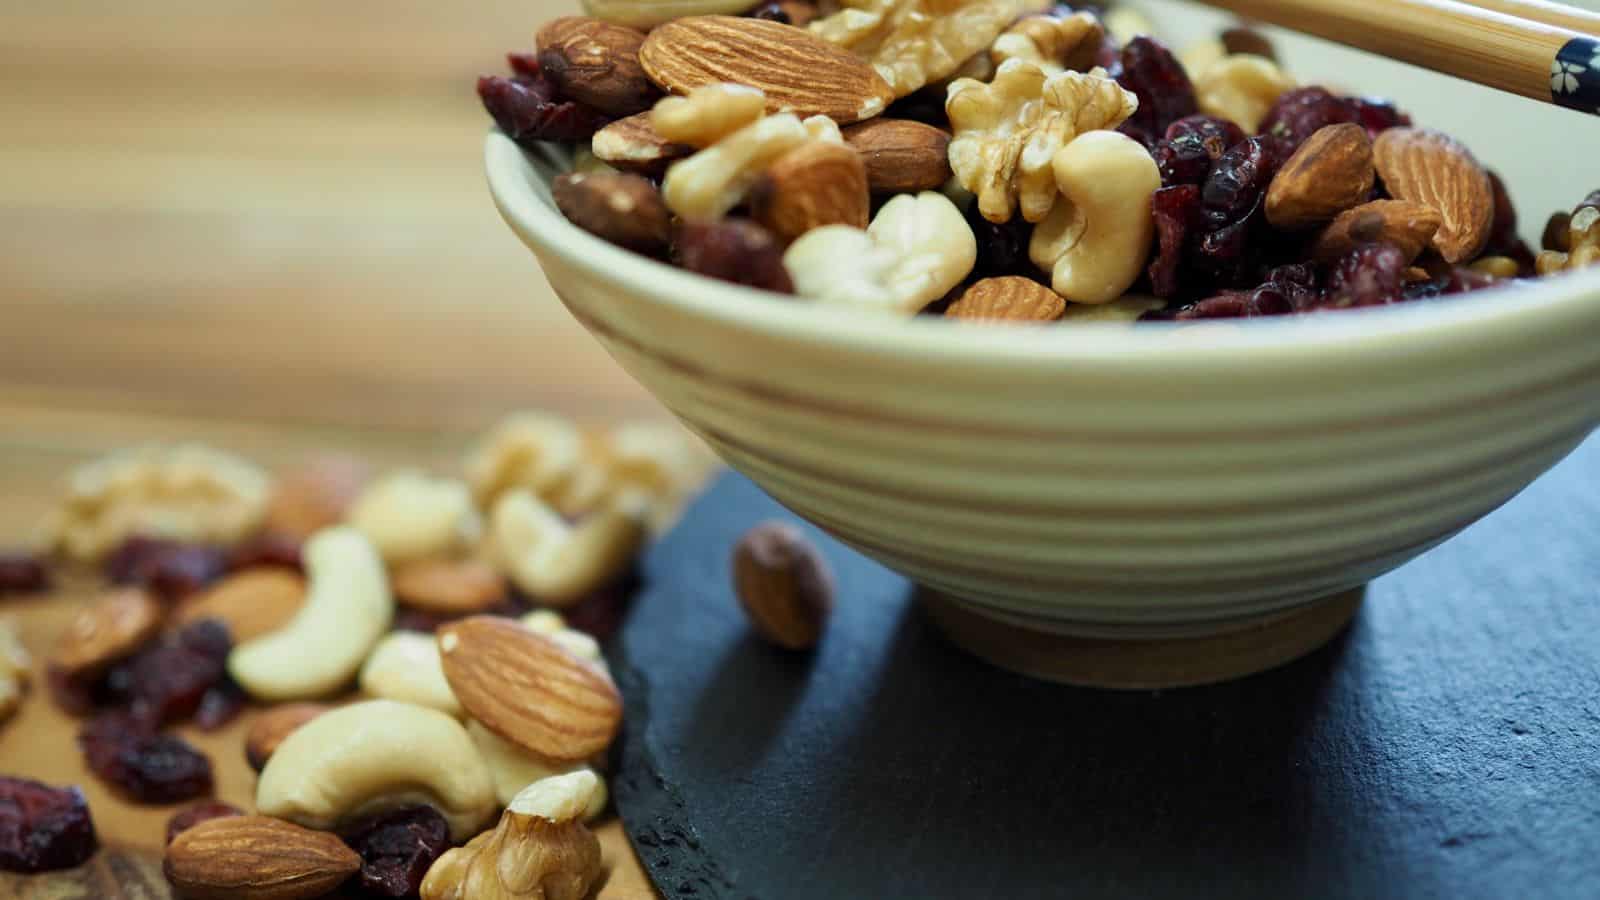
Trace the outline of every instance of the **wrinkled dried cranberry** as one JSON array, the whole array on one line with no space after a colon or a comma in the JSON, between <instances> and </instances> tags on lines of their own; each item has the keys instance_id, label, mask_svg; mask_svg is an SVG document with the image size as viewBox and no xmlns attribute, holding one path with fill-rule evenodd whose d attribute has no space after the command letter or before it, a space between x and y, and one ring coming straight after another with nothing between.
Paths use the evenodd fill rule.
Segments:
<instances>
[{"instance_id":1,"label":"wrinkled dried cranberry","mask_svg":"<svg viewBox=\"0 0 1600 900\"><path fill-rule=\"evenodd\" d=\"M81 725L76 739L91 771L98 771L111 765L119 748L129 742L156 735L156 726L146 718L127 710L112 710L97 714Z\"/></svg>"},{"instance_id":2,"label":"wrinkled dried cranberry","mask_svg":"<svg viewBox=\"0 0 1600 900\"><path fill-rule=\"evenodd\" d=\"M1259 224L1264 218L1261 212L1262 204L1258 198L1256 204L1237 221L1203 234L1190 248L1188 260L1195 269L1216 283L1231 286L1243 286L1253 283L1251 276L1260 265Z\"/></svg>"},{"instance_id":3,"label":"wrinkled dried cranberry","mask_svg":"<svg viewBox=\"0 0 1600 900\"><path fill-rule=\"evenodd\" d=\"M174 814L168 821L166 832L166 843L169 844L182 832L202 822L214 819L245 815L242 810L229 804L217 802L202 802L187 807Z\"/></svg>"},{"instance_id":4,"label":"wrinkled dried cranberry","mask_svg":"<svg viewBox=\"0 0 1600 900\"><path fill-rule=\"evenodd\" d=\"M232 551L229 561L229 571L234 572L257 567L275 567L303 571L300 541L292 536L268 531L241 544Z\"/></svg>"},{"instance_id":5,"label":"wrinkled dried cranberry","mask_svg":"<svg viewBox=\"0 0 1600 900\"><path fill-rule=\"evenodd\" d=\"M978 212L978 204L974 201L966 209L965 218L975 237L977 248L977 256L972 275L977 278L1010 275L1031 275L1034 270L1028 256L1028 246L1033 227L1019 215L1004 223L991 223Z\"/></svg>"},{"instance_id":6,"label":"wrinkled dried cranberry","mask_svg":"<svg viewBox=\"0 0 1600 900\"><path fill-rule=\"evenodd\" d=\"M149 589L164 601L174 603L207 587L227 573L229 566L229 554L221 548L203 545L179 545L155 552L145 558L138 567L135 580Z\"/></svg>"},{"instance_id":7,"label":"wrinkled dried cranberry","mask_svg":"<svg viewBox=\"0 0 1600 900\"><path fill-rule=\"evenodd\" d=\"M1321 298L1315 269L1310 264L1287 264L1270 270L1264 280L1253 289L1224 291L1177 311L1174 318L1182 320L1283 315L1314 308Z\"/></svg>"},{"instance_id":8,"label":"wrinkled dried cranberry","mask_svg":"<svg viewBox=\"0 0 1600 900\"><path fill-rule=\"evenodd\" d=\"M1157 251L1147 270L1153 295L1165 298L1175 296L1181 287L1181 265L1184 259L1184 248L1190 234L1200 226L1200 189L1192 183L1158 189L1151 197L1152 212L1157 238Z\"/></svg>"},{"instance_id":9,"label":"wrinkled dried cranberry","mask_svg":"<svg viewBox=\"0 0 1600 900\"><path fill-rule=\"evenodd\" d=\"M497 76L481 76L477 83L477 91L484 106L504 134L526 147L537 141L584 141L610 121L608 117L572 101L560 99L552 83L538 68L537 63L525 55L513 54L508 58L516 75L512 78Z\"/></svg>"},{"instance_id":10,"label":"wrinkled dried cranberry","mask_svg":"<svg viewBox=\"0 0 1600 900\"><path fill-rule=\"evenodd\" d=\"M511 52L507 54L508 66L516 77L527 80L537 80L544 77L542 67L538 60L538 54L525 52Z\"/></svg>"},{"instance_id":11,"label":"wrinkled dried cranberry","mask_svg":"<svg viewBox=\"0 0 1600 900\"><path fill-rule=\"evenodd\" d=\"M1361 125L1374 137L1379 133L1390 128L1410 126L1412 122L1409 116L1399 110L1392 102L1384 98L1353 96L1344 98L1354 116L1354 121Z\"/></svg>"},{"instance_id":12,"label":"wrinkled dried cranberry","mask_svg":"<svg viewBox=\"0 0 1600 900\"><path fill-rule=\"evenodd\" d=\"M140 582L142 572L148 561L162 553L180 546L177 542L165 539L140 536L126 538L103 562L103 571L107 579L114 585L130 585Z\"/></svg>"},{"instance_id":13,"label":"wrinkled dried cranberry","mask_svg":"<svg viewBox=\"0 0 1600 900\"><path fill-rule=\"evenodd\" d=\"M680 267L705 276L780 293L792 294L794 290L789 274L782 264L782 247L772 233L752 220L728 218L718 221L680 222L675 238L675 253Z\"/></svg>"},{"instance_id":14,"label":"wrinkled dried cranberry","mask_svg":"<svg viewBox=\"0 0 1600 900\"><path fill-rule=\"evenodd\" d=\"M86 753L92 771L131 802L153 804L174 803L206 795L212 790L213 780L209 759L184 740L174 735L157 734L130 737L120 741L107 743L95 754Z\"/></svg>"},{"instance_id":15,"label":"wrinkled dried cranberry","mask_svg":"<svg viewBox=\"0 0 1600 900\"><path fill-rule=\"evenodd\" d=\"M1494 277L1465 266L1452 266L1440 283L1440 293L1446 295L1466 293L1490 287L1498 283Z\"/></svg>"},{"instance_id":16,"label":"wrinkled dried cranberry","mask_svg":"<svg viewBox=\"0 0 1600 900\"><path fill-rule=\"evenodd\" d=\"M37 781L9 776L0 776L0 870L23 873L31 873L68 868L82 864L97 850L98 842L85 797L77 787L56 788Z\"/></svg>"},{"instance_id":17,"label":"wrinkled dried cranberry","mask_svg":"<svg viewBox=\"0 0 1600 900\"><path fill-rule=\"evenodd\" d=\"M1164 134L1165 140L1176 140L1182 137L1191 136L1200 140L1210 157L1214 160L1221 157L1228 149L1245 140L1247 136L1239 126L1231 121L1219 117L1202 114L1195 114L1178 119L1169 126Z\"/></svg>"},{"instance_id":18,"label":"wrinkled dried cranberry","mask_svg":"<svg viewBox=\"0 0 1600 900\"><path fill-rule=\"evenodd\" d=\"M226 626L216 619L203 619L192 623L140 651L130 660L128 693L134 710L154 722L163 723L180 720L194 714L207 691L222 681L231 641Z\"/></svg>"},{"instance_id":19,"label":"wrinkled dried cranberry","mask_svg":"<svg viewBox=\"0 0 1600 900\"><path fill-rule=\"evenodd\" d=\"M363 860L358 878L360 886L367 895L392 898L417 897L423 879L428 869L450 846L448 824L442 815L430 806L415 806L401 808L365 819L345 829L340 836Z\"/></svg>"},{"instance_id":20,"label":"wrinkled dried cranberry","mask_svg":"<svg viewBox=\"0 0 1600 900\"><path fill-rule=\"evenodd\" d=\"M1280 96L1263 119L1260 126L1261 133L1277 138L1281 143L1285 157L1319 129L1328 125L1356 121L1356 114L1350 104L1321 87L1312 86L1291 90Z\"/></svg>"},{"instance_id":21,"label":"wrinkled dried cranberry","mask_svg":"<svg viewBox=\"0 0 1600 900\"><path fill-rule=\"evenodd\" d=\"M1163 44L1147 36L1137 36L1123 48L1121 54L1121 72L1115 77L1120 85L1138 96L1138 109L1128 121L1131 126L1128 133L1150 146L1155 138L1163 135L1172 123L1196 112L1197 108L1193 87L1182 65Z\"/></svg>"},{"instance_id":22,"label":"wrinkled dried cranberry","mask_svg":"<svg viewBox=\"0 0 1600 900\"><path fill-rule=\"evenodd\" d=\"M49 570L44 560L34 554L21 551L0 551L0 595L13 594L40 593L49 590L51 583Z\"/></svg>"},{"instance_id":23,"label":"wrinkled dried cranberry","mask_svg":"<svg viewBox=\"0 0 1600 900\"><path fill-rule=\"evenodd\" d=\"M1333 263L1329 271L1325 296L1317 308L1343 308L1379 305L1398 302L1404 299L1404 273L1408 264L1404 254L1395 246L1384 243L1362 245Z\"/></svg>"},{"instance_id":24,"label":"wrinkled dried cranberry","mask_svg":"<svg viewBox=\"0 0 1600 900\"><path fill-rule=\"evenodd\" d=\"M202 731L213 731L224 726L236 718L246 705L247 697L243 689L230 679L225 677L221 681L207 689L201 698L192 719L194 725Z\"/></svg>"},{"instance_id":25,"label":"wrinkled dried cranberry","mask_svg":"<svg viewBox=\"0 0 1600 900\"><path fill-rule=\"evenodd\" d=\"M1211 169L1214 159L1201 139L1193 135L1184 135L1175 139L1158 141L1150 152L1157 166L1163 186L1170 187L1180 185L1197 185L1204 182Z\"/></svg>"},{"instance_id":26,"label":"wrinkled dried cranberry","mask_svg":"<svg viewBox=\"0 0 1600 900\"><path fill-rule=\"evenodd\" d=\"M1202 186L1202 206L1206 224L1214 229L1239 222L1257 208L1280 163L1271 140L1259 135L1234 145L1219 158Z\"/></svg>"}]
</instances>

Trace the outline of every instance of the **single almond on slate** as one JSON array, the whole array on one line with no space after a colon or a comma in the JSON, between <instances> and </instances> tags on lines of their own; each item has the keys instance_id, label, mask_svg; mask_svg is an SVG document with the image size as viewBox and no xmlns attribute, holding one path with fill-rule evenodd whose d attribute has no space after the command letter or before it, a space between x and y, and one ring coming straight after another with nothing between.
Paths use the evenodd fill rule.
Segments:
<instances>
[{"instance_id":1,"label":"single almond on slate","mask_svg":"<svg viewBox=\"0 0 1600 900\"><path fill-rule=\"evenodd\" d=\"M390 573L392 588L400 604L432 613L456 615L484 612L506 600L508 592L505 580L493 566L477 559L424 559L398 565Z\"/></svg>"},{"instance_id":2,"label":"single almond on slate","mask_svg":"<svg viewBox=\"0 0 1600 900\"><path fill-rule=\"evenodd\" d=\"M1062 317L1066 310L1066 301L1051 289L1028 278L1020 276L1002 276L982 279L972 285L946 309L946 317L984 321L1043 322L1054 321Z\"/></svg>"},{"instance_id":3,"label":"single almond on slate","mask_svg":"<svg viewBox=\"0 0 1600 900\"><path fill-rule=\"evenodd\" d=\"M220 619L227 627L234 643L238 644L277 630L287 624L303 604L306 591L305 579L296 572L277 567L259 567L241 571L228 577L195 597L185 600L176 611L175 620L180 625L206 618Z\"/></svg>"},{"instance_id":4,"label":"single almond on slate","mask_svg":"<svg viewBox=\"0 0 1600 900\"><path fill-rule=\"evenodd\" d=\"M182 831L167 848L163 869L179 896L191 900L294 900L323 896L362 868L361 857L330 832L315 831L283 820L264 816L235 816L208 820Z\"/></svg>"},{"instance_id":5,"label":"single almond on slate","mask_svg":"<svg viewBox=\"0 0 1600 900\"><path fill-rule=\"evenodd\" d=\"M947 152L951 136L940 129L917 121L879 118L847 127L842 132L845 142L860 154L865 165L870 190L875 193L906 193L940 189L952 175Z\"/></svg>"},{"instance_id":6,"label":"single almond on slate","mask_svg":"<svg viewBox=\"0 0 1600 900\"><path fill-rule=\"evenodd\" d=\"M152 594L140 588L127 588L110 592L77 614L60 637L48 662L52 670L69 677L92 674L129 655L158 634L166 611Z\"/></svg>"},{"instance_id":7,"label":"single almond on slate","mask_svg":"<svg viewBox=\"0 0 1600 900\"><path fill-rule=\"evenodd\" d=\"M786 153L773 162L759 179L747 198L752 217L764 225L782 240L789 241L814 228L832 224L843 224L865 229L868 223L871 203L865 166L859 154L848 146L820 141L809 141Z\"/></svg>"},{"instance_id":8,"label":"single almond on slate","mask_svg":"<svg viewBox=\"0 0 1600 900\"><path fill-rule=\"evenodd\" d=\"M1299 147L1282 166L1272 180L1266 195L1265 210L1268 221L1278 228L1296 231L1329 222L1341 212L1365 201L1370 195L1375 179L1372 143L1365 129L1358 124L1346 123L1326 126L1318 130Z\"/></svg>"},{"instance_id":9,"label":"single almond on slate","mask_svg":"<svg viewBox=\"0 0 1600 900\"><path fill-rule=\"evenodd\" d=\"M451 689L470 716L501 737L533 753L562 762L580 761L604 750L614 738L622 717L622 700L613 682L597 667L571 653L560 644L509 619L491 616L476 616L442 626L437 633L444 671Z\"/></svg>"},{"instance_id":10,"label":"single almond on slate","mask_svg":"<svg viewBox=\"0 0 1600 900\"><path fill-rule=\"evenodd\" d=\"M558 18L542 26L537 32L538 60L542 72L550 77L565 97L612 116L627 116L647 110L661 94L639 63L639 51L646 37L643 31L590 17L573 16Z\"/></svg>"},{"instance_id":11,"label":"single almond on slate","mask_svg":"<svg viewBox=\"0 0 1600 900\"><path fill-rule=\"evenodd\" d=\"M743 535L734 550L732 565L735 592L754 629L768 641L790 650L803 650L813 647L819 640L833 607L833 576L822 556L800 530L785 522L768 520L753 527Z\"/></svg>"},{"instance_id":12,"label":"single almond on slate","mask_svg":"<svg viewBox=\"0 0 1600 900\"><path fill-rule=\"evenodd\" d=\"M1440 214L1429 206L1403 200L1375 200L1342 212L1318 234L1309 251L1317 261L1329 262L1345 255L1363 243L1386 242L1395 245L1404 253L1408 262L1417 258L1441 225Z\"/></svg>"},{"instance_id":13,"label":"single almond on slate","mask_svg":"<svg viewBox=\"0 0 1600 900\"><path fill-rule=\"evenodd\" d=\"M669 141L659 133L653 125L651 113L647 111L617 120L596 131L591 140L591 150L596 157L617 169L636 174L657 177L663 175L670 163L693 154L696 150L692 145Z\"/></svg>"},{"instance_id":14,"label":"single almond on slate","mask_svg":"<svg viewBox=\"0 0 1600 900\"><path fill-rule=\"evenodd\" d=\"M1482 251L1490 234L1495 209L1493 188L1487 172L1461 143L1440 132L1417 128L1391 128L1379 134L1373 146L1376 169L1392 197L1426 205L1439 213L1442 222L1430 242L1447 262L1458 263L1473 259Z\"/></svg>"},{"instance_id":15,"label":"single almond on slate","mask_svg":"<svg viewBox=\"0 0 1600 900\"><path fill-rule=\"evenodd\" d=\"M690 16L668 22L651 30L640 52L640 61L651 79L663 89L680 95L702 85L721 82L750 86L765 92L768 112L791 111L803 118L821 113L844 125L876 116L894 99L891 87L865 60L804 30L762 19L722 16Z\"/></svg>"},{"instance_id":16,"label":"single almond on slate","mask_svg":"<svg viewBox=\"0 0 1600 900\"><path fill-rule=\"evenodd\" d=\"M322 703L299 702L273 706L257 714L245 736L245 749L246 759L251 768L259 772L264 768L268 760L283 740L301 726L332 708Z\"/></svg>"},{"instance_id":17,"label":"single almond on slate","mask_svg":"<svg viewBox=\"0 0 1600 900\"><path fill-rule=\"evenodd\" d=\"M666 252L671 236L671 216L656 186L641 176L622 173L574 173L557 176L551 184L552 196L559 210L577 226L614 244L644 255L659 256Z\"/></svg>"}]
</instances>

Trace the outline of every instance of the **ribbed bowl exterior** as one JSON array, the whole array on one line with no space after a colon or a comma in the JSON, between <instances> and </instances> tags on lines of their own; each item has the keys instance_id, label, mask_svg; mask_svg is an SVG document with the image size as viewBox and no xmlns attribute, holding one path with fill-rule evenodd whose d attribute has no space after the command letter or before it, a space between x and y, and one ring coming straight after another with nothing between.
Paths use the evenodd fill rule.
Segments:
<instances>
[{"instance_id":1,"label":"ribbed bowl exterior","mask_svg":"<svg viewBox=\"0 0 1600 900\"><path fill-rule=\"evenodd\" d=\"M1189 326L1018 329L870 320L705 281L629 255L570 227L551 209L545 184L562 161L525 154L496 133L487 146L491 187L507 221L535 253L561 300L626 370L736 468L789 508L896 571L1003 620L1077 635L1176 636L1291 607L1364 583L1438 544L1504 502L1579 444L1600 420L1600 282L1586 274L1512 292L1286 321Z\"/></svg>"}]
</instances>

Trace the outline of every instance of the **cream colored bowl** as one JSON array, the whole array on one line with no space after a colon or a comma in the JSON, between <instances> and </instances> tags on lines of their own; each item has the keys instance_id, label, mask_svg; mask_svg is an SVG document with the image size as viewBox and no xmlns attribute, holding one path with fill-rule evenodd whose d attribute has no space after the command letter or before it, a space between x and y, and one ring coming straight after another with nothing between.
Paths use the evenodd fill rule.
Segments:
<instances>
[{"instance_id":1,"label":"cream colored bowl","mask_svg":"<svg viewBox=\"0 0 1600 900\"><path fill-rule=\"evenodd\" d=\"M692 275L620 250L568 224L552 205L547 184L566 164L559 152L527 153L496 132L485 145L490 188L505 220L538 258L558 296L622 366L731 464L791 509L865 554L925 586L930 609L956 640L1002 665L1083 683L1147 685L1208 681L1277 664L1325 641L1353 614L1361 585L1443 541L1507 500L1571 450L1600 422L1600 271L1548 280L1535 286L1372 310L1233 323L995 327L875 317L785 299Z\"/></svg>"}]
</instances>

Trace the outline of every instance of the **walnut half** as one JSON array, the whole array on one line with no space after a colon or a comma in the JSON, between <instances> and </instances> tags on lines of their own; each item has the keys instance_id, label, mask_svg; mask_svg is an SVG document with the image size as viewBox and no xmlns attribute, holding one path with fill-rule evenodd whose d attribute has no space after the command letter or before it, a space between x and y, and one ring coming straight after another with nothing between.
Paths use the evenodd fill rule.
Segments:
<instances>
[{"instance_id":1,"label":"walnut half","mask_svg":"<svg viewBox=\"0 0 1600 900\"><path fill-rule=\"evenodd\" d=\"M452 849L433 864L420 887L421 900L583 900L601 875L601 849L596 837L582 822L599 782L593 771L582 770L543 779L523 789L506 809L495 830L478 835L463 847Z\"/></svg>"}]
</instances>

